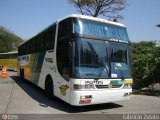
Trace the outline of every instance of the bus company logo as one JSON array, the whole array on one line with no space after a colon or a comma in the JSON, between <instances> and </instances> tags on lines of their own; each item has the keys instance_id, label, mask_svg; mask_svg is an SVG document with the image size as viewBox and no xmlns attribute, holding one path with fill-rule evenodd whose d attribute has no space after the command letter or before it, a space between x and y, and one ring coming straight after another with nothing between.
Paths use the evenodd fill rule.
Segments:
<instances>
[{"instance_id":1,"label":"bus company logo","mask_svg":"<svg viewBox=\"0 0 160 120\"><path fill-rule=\"evenodd\" d=\"M62 95L65 96L66 95L66 91L69 87L66 85L62 85L59 87Z\"/></svg>"},{"instance_id":2,"label":"bus company logo","mask_svg":"<svg viewBox=\"0 0 160 120\"><path fill-rule=\"evenodd\" d=\"M5 113L3 113L2 116L2 120L7 120L8 119L8 115Z\"/></svg>"}]
</instances>

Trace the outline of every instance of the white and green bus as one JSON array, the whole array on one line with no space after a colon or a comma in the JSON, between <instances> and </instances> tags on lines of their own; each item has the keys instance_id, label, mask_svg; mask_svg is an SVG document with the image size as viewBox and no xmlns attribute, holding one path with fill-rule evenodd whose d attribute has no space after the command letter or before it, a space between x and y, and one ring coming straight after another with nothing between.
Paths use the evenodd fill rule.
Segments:
<instances>
[{"instance_id":1,"label":"white and green bus","mask_svg":"<svg viewBox=\"0 0 160 120\"><path fill-rule=\"evenodd\" d=\"M55 96L72 105L77 106L96 104L111 102L121 100L129 99L132 91L132 87L131 64L131 58L130 43L125 26L119 23L114 22L98 18L80 15L73 14L58 20L47 28L34 37L27 41L21 44L18 49L18 72L20 76L26 80L30 81L46 91L46 95L49 97Z\"/></svg>"}]
</instances>

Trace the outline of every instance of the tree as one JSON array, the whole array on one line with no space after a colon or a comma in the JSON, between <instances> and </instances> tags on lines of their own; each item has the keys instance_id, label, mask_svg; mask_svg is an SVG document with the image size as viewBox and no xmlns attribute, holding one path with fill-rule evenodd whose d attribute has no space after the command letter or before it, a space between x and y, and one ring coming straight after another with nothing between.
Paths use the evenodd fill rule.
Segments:
<instances>
[{"instance_id":1,"label":"tree","mask_svg":"<svg viewBox=\"0 0 160 120\"><path fill-rule=\"evenodd\" d=\"M133 60L132 70L133 74L134 84L134 88L138 89L144 87L145 87L151 84L159 82L160 83L160 64L160 47L157 41L153 42L154 41L145 41L138 43L134 43L132 44Z\"/></svg>"},{"instance_id":2,"label":"tree","mask_svg":"<svg viewBox=\"0 0 160 120\"><path fill-rule=\"evenodd\" d=\"M15 50L17 50L18 46L23 40L19 37L12 33L6 29L4 27L0 26L0 52L9 52Z\"/></svg>"},{"instance_id":3,"label":"tree","mask_svg":"<svg viewBox=\"0 0 160 120\"><path fill-rule=\"evenodd\" d=\"M126 1L124 0L69 0L69 3L73 5L74 7L78 8L78 9L82 15L84 14L94 16L92 17L96 17L100 15L107 17L109 19L120 19L123 17L118 13L126 7Z\"/></svg>"},{"instance_id":4,"label":"tree","mask_svg":"<svg viewBox=\"0 0 160 120\"><path fill-rule=\"evenodd\" d=\"M159 25L155 25L158 27L160 27L160 24L157 24Z\"/></svg>"}]
</instances>

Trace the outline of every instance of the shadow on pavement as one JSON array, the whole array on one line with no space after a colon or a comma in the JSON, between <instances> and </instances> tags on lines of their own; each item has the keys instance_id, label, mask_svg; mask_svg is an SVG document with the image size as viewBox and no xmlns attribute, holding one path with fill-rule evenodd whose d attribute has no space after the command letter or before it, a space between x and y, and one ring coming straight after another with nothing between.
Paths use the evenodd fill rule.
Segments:
<instances>
[{"instance_id":1,"label":"shadow on pavement","mask_svg":"<svg viewBox=\"0 0 160 120\"><path fill-rule=\"evenodd\" d=\"M25 92L35 100L40 103L38 104L43 107L52 107L61 111L67 112L70 113L75 113L86 112L100 110L108 109L112 109L116 108L123 107L123 106L113 103L109 103L96 105L82 106L72 106L65 102L57 98L56 98L52 100L48 99L45 94L44 90L43 90L35 85L27 81L24 82L20 80L18 76L10 76Z\"/></svg>"}]
</instances>

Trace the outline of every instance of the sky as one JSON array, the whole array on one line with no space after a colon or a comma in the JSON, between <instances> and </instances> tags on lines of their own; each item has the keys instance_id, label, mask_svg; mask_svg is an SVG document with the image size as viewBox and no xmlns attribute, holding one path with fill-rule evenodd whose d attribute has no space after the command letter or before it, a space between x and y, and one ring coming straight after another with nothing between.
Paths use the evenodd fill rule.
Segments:
<instances>
[{"instance_id":1,"label":"sky","mask_svg":"<svg viewBox=\"0 0 160 120\"><path fill-rule=\"evenodd\" d=\"M69 14L71 14L78 13L77 9L72 6L73 5L68 4L68 0L0 0L0 26L2 26L6 28L10 31L14 33L23 39L26 40L34 36L41 31L60 18L61 18ZM125 19L118 21L123 24L127 27L129 37L131 41L135 42L153 40L160 40L160 27L156 27L157 24L160 24L160 0L126 0L127 2L127 7L122 11L120 13L124 18Z\"/></svg>"}]
</instances>

